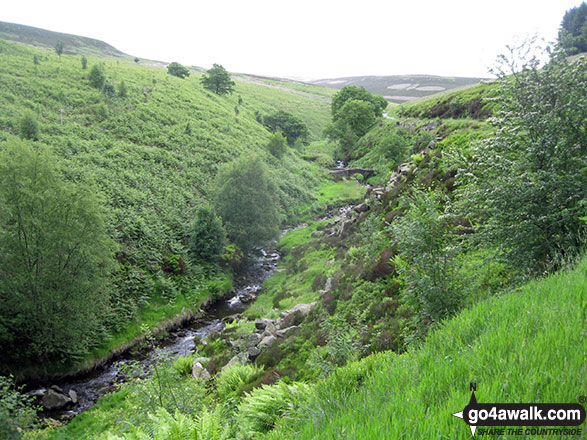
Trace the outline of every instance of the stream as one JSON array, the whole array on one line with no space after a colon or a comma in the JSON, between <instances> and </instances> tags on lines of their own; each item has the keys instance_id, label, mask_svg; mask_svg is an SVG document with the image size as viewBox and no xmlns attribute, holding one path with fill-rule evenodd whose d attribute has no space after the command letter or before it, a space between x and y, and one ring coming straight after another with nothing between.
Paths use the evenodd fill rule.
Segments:
<instances>
[{"instance_id":1,"label":"stream","mask_svg":"<svg viewBox=\"0 0 587 440\"><path fill-rule=\"evenodd\" d=\"M46 389L52 386L57 386L66 396L71 389L77 394L78 404L70 404L62 410L42 411L42 416L67 420L92 407L101 396L116 390L116 385L125 381L120 366L134 360L145 366L151 366L162 353L172 358L192 354L195 346L195 338L202 339L214 332L221 331L224 327L224 318L235 314L242 313L260 290L264 281L270 277L274 271L280 258L279 254L274 248L270 250L258 249L253 256L253 262L245 274L235 280L235 287L230 297L218 300L207 309L205 317L195 319L179 329L170 332L168 336L156 343L155 350L145 349L127 351L117 358L99 367L88 373L78 377L52 381L43 385L41 389ZM38 384L36 389L28 393L34 393L39 390Z\"/></svg>"}]
</instances>

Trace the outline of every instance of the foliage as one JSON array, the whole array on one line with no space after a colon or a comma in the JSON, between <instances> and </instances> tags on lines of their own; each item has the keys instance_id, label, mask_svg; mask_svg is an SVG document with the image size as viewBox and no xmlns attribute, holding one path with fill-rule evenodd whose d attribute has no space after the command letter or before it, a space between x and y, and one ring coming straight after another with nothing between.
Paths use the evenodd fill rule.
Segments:
<instances>
[{"instance_id":1,"label":"foliage","mask_svg":"<svg viewBox=\"0 0 587 440\"><path fill-rule=\"evenodd\" d=\"M22 393L20 389L15 387L13 377L8 377L0 376L0 438L8 440L18 439L22 437L23 431L35 427L37 421L37 417L32 397Z\"/></svg>"},{"instance_id":2,"label":"foliage","mask_svg":"<svg viewBox=\"0 0 587 440\"><path fill-rule=\"evenodd\" d=\"M292 146L299 138L302 142L306 141L308 134L308 129L302 120L293 114L285 111L280 110L280 111L267 115L263 117L263 123L272 133L281 132L286 137L289 145Z\"/></svg>"},{"instance_id":3,"label":"foliage","mask_svg":"<svg viewBox=\"0 0 587 440\"><path fill-rule=\"evenodd\" d=\"M441 206L442 199L438 193L423 191L415 191L406 214L395 221L391 227L398 250L398 254L393 261L405 285L403 291L404 303L415 316L411 326L412 334L408 339L425 335L429 328L456 312L461 304L464 286L460 279L456 260L458 249L451 237L449 218L443 214Z\"/></svg>"},{"instance_id":4,"label":"foliage","mask_svg":"<svg viewBox=\"0 0 587 440\"><path fill-rule=\"evenodd\" d=\"M112 98L116 95L116 91L115 86L108 82L105 82L102 88L102 91L107 98Z\"/></svg>"},{"instance_id":5,"label":"foliage","mask_svg":"<svg viewBox=\"0 0 587 440\"><path fill-rule=\"evenodd\" d=\"M559 31L558 40L567 55L572 55L583 52L587 52L587 3L583 2L581 4L566 11L563 17Z\"/></svg>"},{"instance_id":6,"label":"foliage","mask_svg":"<svg viewBox=\"0 0 587 440\"><path fill-rule=\"evenodd\" d=\"M238 397L244 386L259 376L263 372L262 368L252 364L242 365L237 363L223 370L218 376L215 381L217 393L219 397L225 400L230 397Z\"/></svg>"},{"instance_id":7,"label":"foliage","mask_svg":"<svg viewBox=\"0 0 587 440\"><path fill-rule=\"evenodd\" d=\"M333 119L334 122L339 118L341 110L348 101L360 101L371 104L371 109L374 118L381 116L384 109L387 107L388 103L382 96L374 95L367 91L364 87L346 86L334 95L332 99L331 108Z\"/></svg>"},{"instance_id":8,"label":"foliage","mask_svg":"<svg viewBox=\"0 0 587 440\"><path fill-rule=\"evenodd\" d=\"M85 70L87 69L87 58L84 56L82 56L81 61L82 69Z\"/></svg>"},{"instance_id":9,"label":"foliage","mask_svg":"<svg viewBox=\"0 0 587 440\"><path fill-rule=\"evenodd\" d=\"M283 136L280 131L276 131L271 137L267 145L267 150L274 156L279 159L284 155L287 150L286 140Z\"/></svg>"},{"instance_id":10,"label":"foliage","mask_svg":"<svg viewBox=\"0 0 587 440\"><path fill-rule=\"evenodd\" d=\"M206 71L206 74L202 76L201 81L202 85L207 89L210 90L219 95L231 94L235 85L235 82L231 80L230 75L223 66L214 63L212 68Z\"/></svg>"},{"instance_id":11,"label":"foliage","mask_svg":"<svg viewBox=\"0 0 587 440\"><path fill-rule=\"evenodd\" d=\"M189 376L192 374L193 362L195 358L192 354L191 356L183 356L179 357L173 361L173 367L177 373L181 376Z\"/></svg>"},{"instance_id":12,"label":"foliage","mask_svg":"<svg viewBox=\"0 0 587 440\"><path fill-rule=\"evenodd\" d=\"M88 77L89 82L91 86L97 89L102 89L106 81L102 67L98 65L93 65Z\"/></svg>"},{"instance_id":13,"label":"foliage","mask_svg":"<svg viewBox=\"0 0 587 440\"><path fill-rule=\"evenodd\" d=\"M39 136L39 126L36 119L33 114L29 112L24 115L21 119L19 125L19 134L22 139L33 140L38 140Z\"/></svg>"},{"instance_id":14,"label":"foliage","mask_svg":"<svg viewBox=\"0 0 587 440\"><path fill-rule=\"evenodd\" d=\"M226 233L221 220L210 207L205 206L198 209L192 229L189 248L191 253L197 257L206 260L214 260L223 252L226 242Z\"/></svg>"},{"instance_id":15,"label":"foliage","mask_svg":"<svg viewBox=\"0 0 587 440\"><path fill-rule=\"evenodd\" d=\"M35 359L43 362L68 359L83 352L94 342L107 310L110 270L114 245L106 231L107 218L101 201L84 185L65 182L58 173L59 165L47 149L16 142L4 144L0 156L0 246L4 250L0 256L0 344L6 363Z\"/></svg>"},{"instance_id":16,"label":"foliage","mask_svg":"<svg viewBox=\"0 0 587 440\"><path fill-rule=\"evenodd\" d=\"M184 66L177 62L171 62L167 67L168 74L175 76L182 79L187 77L191 74L188 68Z\"/></svg>"},{"instance_id":17,"label":"foliage","mask_svg":"<svg viewBox=\"0 0 587 440\"><path fill-rule=\"evenodd\" d=\"M220 169L216 180L216 194L215 198L216 210L221 217L231 240L246 253L254 247L277 237L280 220L278 214L277 201L274 195L276 190L274 185L267 175L266 167L258 155L249 157L241 156L240 158L226 165Z\"/></svg>"},{"instance_id":18,"label":"foliage","mask_svg":"<svg viewBox=\"0 0 587 440\"><path fill-rule=\"evenodd\" d=\"M55 47L55 52L60 56L62 55L65 47L65 43L62 41L60 40L56 42Z\"/></svg>"},{"instance_id":19,"label":"foliage","mask_svg":"<svg viewBox=\"0 0 587 440\"><path fill-rule=\"evenodd\" d=\"M551 61L540 70L537 58L526 60L512 48L509 57L504 56L497 71L501 87L500 103L501 109L494 121L497 131L496 136L479 143L472 153L476 160L471 165L462 166L459 176L464 186L462 191L464 212L478 220L476 237L481 244L498 249L502 258L513 268L540 274L557 260L577 253L584 240L587 191L587 133L585 124L587 120L587 63L582 58L570 64L560 52L553 52Z\"/></svg>"},{"instance_id":20,"label":"foliage","mask_svg":"<svg viewBox=\"0 0 587 440\"><path fill-rule=\"evenodd\" d=\"M128 89L124 80L122 80L118 85L118 96L121 98L126 98L128 95Z\"/></svg>"},{"instance_id":21,"label":"foliage","mask_svg":"<svg viewBox=\"0 0 587 440\"><path fill-rule=\"evenodd\" d=\"M307 385L303 383L294 383L290 385L281 382L275 385L265 386L255 389L245 396L238 408L238 424L240 432L247 438L258 434L262 434L271 430L279 419L286 416L297 409L301 402L309 395L311 388Z\"/></svg>"}]
</instances>

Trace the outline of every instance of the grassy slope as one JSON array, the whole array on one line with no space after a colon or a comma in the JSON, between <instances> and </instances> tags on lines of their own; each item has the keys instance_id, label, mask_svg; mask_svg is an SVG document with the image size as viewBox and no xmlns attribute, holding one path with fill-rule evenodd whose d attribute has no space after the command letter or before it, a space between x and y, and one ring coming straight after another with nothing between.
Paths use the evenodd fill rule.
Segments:
<instances>
[{"instance_id":1,"label":"grassy slope","mask_svg":"<svg viewBox=\"0 0 587 440\"><path fill-rule=\"evenodd\" d=\"M273 439L403 439L469 439L470 433L466 423L450 415L463 409L469 399L468 383L474 380L478 386L477 398L481 402L574 402L583 391L587 374L585 335L587 299L587 259L583 258L575 269L550 276L545 279L531 282L518 291L485 301L459 315L431 334L422 346L399 356L391 353L379 354L347 367L317 386L313 399L298 416L303 420L301 425L296 418L270 435ZM355 391L349 384L366 370L373 372L361 387ZM514 435L499 438L520 438Z\"/></svg>"},{"instance_id":2,"label":"grassy slope","mask_svg":"<svg viewBox=\"0 0 587 440\"><path fill-rule=\"evenodd\" d=\"M0 67L0 98L3 108L0 118L0 143L18 134L20 117L31 112L40 124L40 142L49 145L62 162L69 179L89 181L103 194L111 212L112 233L120 244L120 253L135 278L128 282L140 284L141 294L151 298L153 309L139 312L130 307L134 321L122 334L96 350L96 355L137 336L140 331L139 321L144 318L154 325L180 311L184 304L179 300L170 306L157 299L151 278L164 277L160 267L170 253L180 254L186 259L185 244L195 209L210 198L212 180L219 165L241 154L260 154L269 162L271 174L280 182L284 216L291 216L297 203L313 201L305 187L316 183L317 165L301 161L292 150L279 163L265 152L264 146L269 137L268 131L255 120L255 111L264 114L282 109L295 113L308 123L312 138L317 138L329 117L329 105L325 102L278 89L238 82L234 95L219 97L202 88L197 74L183 80L168 75L164 69L137 65L131 61L89 57L89 70L82 70L80 57L64 55L60 58L51 51L30 48L22 44L0 40L0 51L3 61ZM102 63L108 81L116 85L124 81L128 89L128 97L106 99L101 92L90 87L87 78L91 65ZM63 124L59 124L59 109L64 109ZM39 66L33 63L34 54L41 60ZM205 291L207 287L195 285L194 289Z\"/></svg>"}]
</instances>

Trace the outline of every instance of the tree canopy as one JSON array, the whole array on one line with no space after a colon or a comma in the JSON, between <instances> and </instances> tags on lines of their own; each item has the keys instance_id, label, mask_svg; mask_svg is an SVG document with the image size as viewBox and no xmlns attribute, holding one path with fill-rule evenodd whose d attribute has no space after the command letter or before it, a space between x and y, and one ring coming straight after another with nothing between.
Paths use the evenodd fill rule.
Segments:
<instances>
[{"instance_id":1,"label":"tree canopy","mask_svg":"<svg viewBox=\"0 0 587 440\"><path fill-rule=\"evenodd\" d=\"M331 105L333 120L338 119L340 110L341 110L347 101L351 100L368 102L372 104L374 116L379 118L382 114L383 110L387 107L388 103L382 96L375 95L366 90L364 87L346 86L334 95Z\"/></svg>"},{"instance_id":2,"label":"tree canopy","mask_svg":"<svg viewBox=\"0 0 587 440\"><path fill-rule=\"evenodd\" d=\"M567 54L571 55L587 51L587 3L583 2L580 6L574 7L566 11L561 22L561 27L559 31L559 42Z\"/></svg>"},{"instance_id":3,"label":"tree canopy","mask_svg":"<svg viewBox=\"0 0 587 440\"><path fill-rule=\"evenodd\" d=\"M206 89L210 90L219 95L229 94L232 93L235 82L231 80L230 75L225 69L224 67L218 64L213 64L213 67L207 71L201 79L202 84Z\"/></svg>"},{"instance_id":4,"label":"tree canopy","mask_svg":"<svg viewBox=\"0 0 587 440\"><path fill-rule=\"evenodd\" d=\"M281 110L263 117L263 123L272 133L280 132L285 136L290 146L294 144L296 140L300 139L302 141L306 140L309 132L305 123L299 118L291 113Z\"/></svg>"},{"instance_id":5,"label":"tree canopy","mask_svg":"<svg viewBox=\"0 0 587 440\"><path fill-rule=\"evenodd\" d=\"M83 352L93 343L102 323L102 317L108 312L109 276L113 257L114 245L106 230L106 215L101 203L88 188L80 184L74 185L63 180L58 172L59 167L52 155L42 147L34 148L27 143L9 142L3 146L0 156L0 259L0 350L3 354L2 364L10 365L33 359L38 363L66 361Z\"/></svg>"},{"instance_id":6,"label":"tree canopy","mask_svg":"<svg viewBox=\"0 0 587 440\"><path fill-rule=\"evenodd\" d=\"M185 78L189 76L190 74L189 69L186 67L177 62L172 62L167 66L168 72L168 74L181 78Z\"/></svg>"},{"instance_id":7,"label":"tree canopy","mask_svg":"<svg viewBox=\"0 0 587 440\"><path fill-rule=\"evenodd\" d=\"M219 172L216 179L216 185L217 190L215 198L216 210L222 218L230 239L246 253L254 247L277 237L279 230L280 219L278 214L277 201L275 196L276 190L275 186L268 176L265 165L258 156L247 157L242 155L240 158L224 166Z\"/></svg>"},{"instance_id":8,"label":"tree canopy","mask_svg":"<svg viewBox=\"0 0 587 440\"><path fill-rule=\"evenodd\" d=\"M206 260L212 260L219 256L223 250L226 243L226 233L221 220L210 207L205 206L198 209L192 230L189 248L191 253L197 257Z\"/></svg>"}]
</instances>

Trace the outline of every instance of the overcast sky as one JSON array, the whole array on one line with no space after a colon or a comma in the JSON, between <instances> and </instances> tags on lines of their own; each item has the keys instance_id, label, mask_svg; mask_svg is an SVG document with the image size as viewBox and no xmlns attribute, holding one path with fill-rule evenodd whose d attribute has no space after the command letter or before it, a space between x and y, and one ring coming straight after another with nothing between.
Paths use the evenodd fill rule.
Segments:
<instances>
[{"instance_id":1,"label":"overcast sky","mask_svg":"<svg viewBox=\"0 0 587 440\"><path fill-rule=\"evenodd\" d=\"M532 34L537 34L549 41L555 40L565 10L581 4L581 0L359 0L352 1L338 0L221 0L163 1L107 0L97 1L69 0L4 0L0 10L0 20L100 39L133 56L206 67L216 63L224 65L229 71L311 79L363 75L421 74L488 77L488 69L506 46Z\"/></svg>"}]
</instances>

